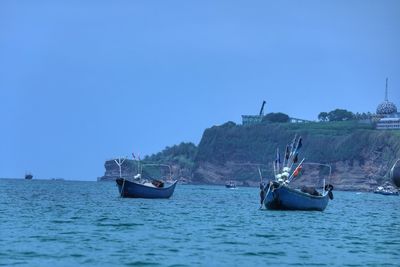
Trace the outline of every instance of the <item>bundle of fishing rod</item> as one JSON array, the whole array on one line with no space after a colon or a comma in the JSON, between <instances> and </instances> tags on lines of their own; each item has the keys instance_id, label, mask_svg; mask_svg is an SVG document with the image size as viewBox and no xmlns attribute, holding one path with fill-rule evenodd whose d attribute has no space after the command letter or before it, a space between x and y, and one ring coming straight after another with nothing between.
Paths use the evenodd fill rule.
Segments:
<instances>
[{"instance_id":1,"label":"bundle of fishing rod","mask_svg":"<svg viewBox=\"0 0 400 267\"><path fill-rule=\"evenodd\" d=\"M288 143L286 147L283 163L281 161L281 156L278 147L276 153L276 160L273 161L273 165L275 181L281 184L287 185L296 177L300 175L302 171L303 165L305 158L302 159L293 172L291 172L294 166L298 163L299 157L299 151L302 147L302 137L297 137L297 134L289 145Z\"/></svg>"},{"instance_id":2,"label":"bundle of fishing rod","mask_svg":"<svg viewBox=\"0 0 400 267\"><path fill-rule=\"evenodd\" d=\"M281 161L281 156L278 148L276 152L276 160L273 161L273 165L275 180L264 185L263 180L259 169L261 179L260 188L260 196L261 204L260 209L267 208L265 204L270 193L279 190L268 202L268 207L272 209L300 209L308 210L312 209L321 210L325 208L327 203L324 197L329 194L329 198L333 200L333 193L332 195L333 186L329 184L325 185L325 179L323 180L322 193L318 192L314 187L303 186L299 192L295 190L289 189L289 184L302 173L303 165L313 165L321 167L323 166L329 168L329 179L330 179L332 169L330 165L317 163L304 163L305 158L298 163L299 159L299 152L303 145L302 142L302 137L297 137L297 134L289 145L286 146L285 154L283 164ZM315 202L308 202L309 198L303 194L308 194L314 197ZM303 201L305 197L308 201ZM322 205L319 201L323 201ZM301 191L303 195L299 194Z\"/></svg>"}]
</instances>

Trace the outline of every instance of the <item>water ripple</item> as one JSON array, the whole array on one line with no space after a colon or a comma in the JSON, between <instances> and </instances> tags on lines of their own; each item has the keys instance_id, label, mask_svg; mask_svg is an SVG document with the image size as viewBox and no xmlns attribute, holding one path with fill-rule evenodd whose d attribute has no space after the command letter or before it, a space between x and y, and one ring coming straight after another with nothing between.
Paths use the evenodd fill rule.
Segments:
<instances>
[{"instance_id":1,"label":"water ripple","mask_svg":"<svg viewBox=\"0 0 400 267\"><path fill-rule=\"evenodd\" d=\"M258 190L254 188L242 188L232 191L221 187L199 186L178 186L174 196L168 200L120 199L114 183L0 180L0 266L191 266L263 266L267 265L290 266L396 266L400 258L400 211L398 207L400 198L386 198L372 194L357 194L349 192L337 192L325 212L276 212L258 210Z\"/></svg>"}]
</instances>

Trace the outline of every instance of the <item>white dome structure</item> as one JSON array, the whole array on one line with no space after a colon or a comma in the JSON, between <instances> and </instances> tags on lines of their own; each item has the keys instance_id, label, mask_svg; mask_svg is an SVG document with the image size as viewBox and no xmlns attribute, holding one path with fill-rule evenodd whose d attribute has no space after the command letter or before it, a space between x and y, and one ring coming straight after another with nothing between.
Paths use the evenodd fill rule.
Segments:
<instances>
[{"instance_id":1,"label":"white dome structure","mask_svg":"<svg viewBox=\"0 0 400 267\"><path fill-rule=\"evenodd\" d=\"M388 100L388 79L386 79L386 88L385 101L378 106L377 109L377 114L379 119L376 126L376 129L383 130L400 130L400 114L397 109L396 105Z\"/></svg>"},{"instance_id":2,"label":"white dome structure","mask_svg":"<svg viewBox=\"0 0 400 267\"><path fill-rule=\"evenodd\" d=\"M397 113L397 108L395 104L387 100L386 100L382 103L378 105L376 113L379 115L390 115L396 113Z\"/></svg>"},{"instance_id":3,"label":"white dome structure","mask_svg":"<svg viewBox=\"0 0 400 267\"><path fill-rule=\"evenodd\" d=\"M382 103L378 105L376 112L378 115L382 115L384 116L394 114L398 112L397 107L396 105L388 100L388 79L386 79L386 86L385 97L385 101Z\"/></svg>"}]
</instances>

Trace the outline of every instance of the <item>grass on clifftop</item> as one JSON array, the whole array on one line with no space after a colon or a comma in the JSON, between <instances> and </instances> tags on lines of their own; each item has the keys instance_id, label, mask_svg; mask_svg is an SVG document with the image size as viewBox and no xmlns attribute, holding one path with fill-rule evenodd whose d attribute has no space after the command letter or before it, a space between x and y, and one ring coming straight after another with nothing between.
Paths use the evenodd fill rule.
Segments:
<instances>
[{"instance_id":1,"label":"grass on clifftop","mask_svg":"<svg viewBox=\"0 0 400 267\"><path fill-rule=\"evenodd\" d=\"M292 123L270 124L273 125L277 125L281 126L284 130L288 130L296 132L306 131L311 134L335 135L342 135L351 133L357 130L374 130L374 126L371 124L367 124L361 123L354 121L344 121L342 122L321 122L299 123Z\"/></svg>"},{"instance_id":2,"label":"grass on clifftop","mask_svg":"<svg viewBox=\"0 0 400 267\"><path fill-rule=\"evenodd\" d=\"M230 122L220 126L215 126L205 131L198 148L197 160L206 161L222 164L229 161L236 162L272 162L276 156L276 148L280 147L282 154L287 144L291 141L296 134L303 137L304 147L302 151L308 159L320 162L333 162L349 160L356 160L365 161L364 156L375 149L379 150L388 143L392 134L385 131L379 131L374 129L373 125L360 123L353 121L348 121L344 122L329 122L297 123L263 123L255 125L241 126Z\"/></svg>"}]
</instances>

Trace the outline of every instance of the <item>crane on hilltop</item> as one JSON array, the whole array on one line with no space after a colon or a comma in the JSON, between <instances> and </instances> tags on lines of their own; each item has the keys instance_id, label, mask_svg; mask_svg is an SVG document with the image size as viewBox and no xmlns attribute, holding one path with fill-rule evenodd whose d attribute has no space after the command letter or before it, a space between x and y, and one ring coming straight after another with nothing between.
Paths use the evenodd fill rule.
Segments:
<instances>
[{"instance_id":1,"label":"crane on hilltop","mask_svg":"<svg viewBox=\"0 0 400 267\"><path fill-rule=\"evenodd\" d=\"M264 108L266 103L265 99L262 104L261 110L260 111L259 116L264 116Z\"/></svg>"}]
</instances>

